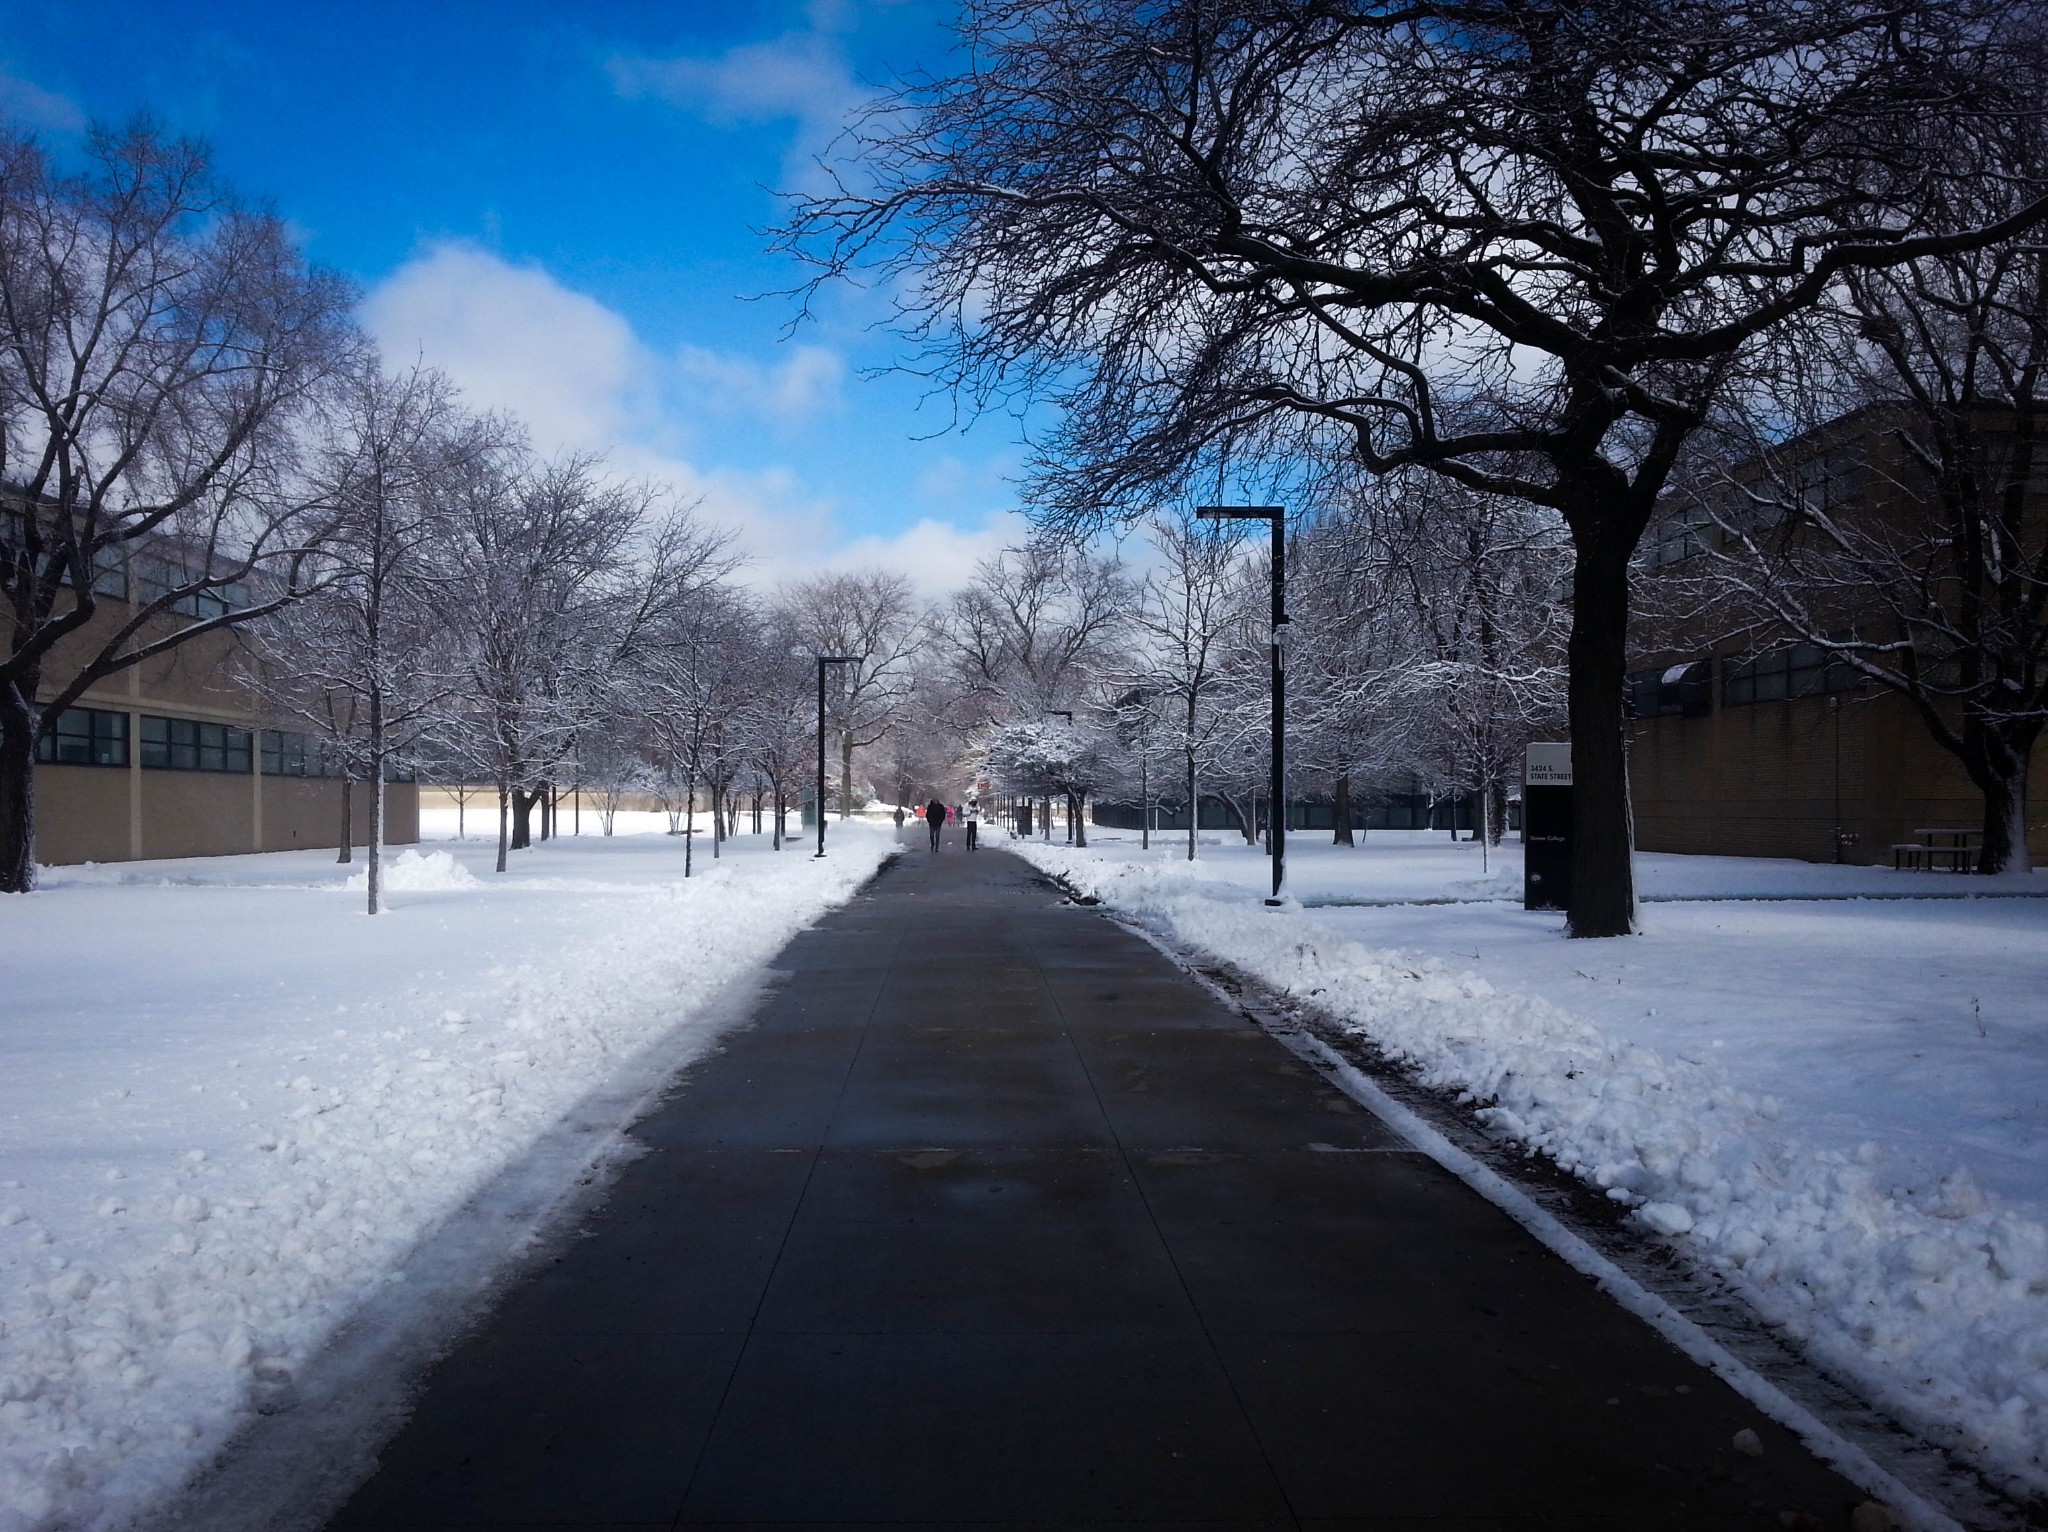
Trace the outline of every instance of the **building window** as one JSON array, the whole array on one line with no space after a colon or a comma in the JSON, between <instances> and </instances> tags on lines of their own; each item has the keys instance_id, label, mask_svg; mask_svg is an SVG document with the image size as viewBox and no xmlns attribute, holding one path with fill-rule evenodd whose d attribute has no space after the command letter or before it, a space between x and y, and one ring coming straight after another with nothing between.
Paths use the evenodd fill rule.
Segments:
<instances>
[{"instance_id":1,"label":"building window","mask_svg":"<svg viewBox=\"0 0 2048 1532\"><path fill-rule=\"evenodd\" d=\"M1738 706L1854 689L1857 678L1854 668L1835 659L1827 650L1814 645L1802 644L1782 648L1743 660L1724 661L1724 706Z\"/></svg>"},{"instance_id":2,"label":"building window","mask_svg":"<svg viewBox=\"0 0 2048 1532\"><path fill-rule=\"evenodd\" d=\"M252 741L250 731L221 724L144 715L140 723L141 763L145 768L237 773L249 773L252 768Z\"/></svg>"},{"instance_id":3,"label":"building window","mask_svg":"<svg viewBox=\"0 0 2048 1532\"><path fill-rule=\"evenodd\" d=\"M124 767L128 765L128 714L85 708L70 708L60 713L53 729L44 733L38 741L37 761L46 764L85 765Z\"/></svg>"},{"instance_id":4,"label":"building window","mask_svg":"<svg viewBox=\"0 0 2048 1532\"><path fill-rule=\"evenodd\" d=\"M261 735L262 771L265 776L290 776L301 777L320 774L316 752L310 752L306 734L266 729Z\"/></svg>"},{"instance_id":5,"label":"building window","mask_svg":"<svg viewBox=\"0 0 2048 1532\"><path fill-rule=\"evenodd\" d=\"M181 567L160 557L148 556L136 560L134 604L147 606L162 599L172 591L200 580L203 576L196 571ZM166 609L175 614L204 620L225 615L229 610L248 605L247 584L238 581L209 586L181 594Z\"/></svg>"},{"instance_id":6,"label":"building window","mask_svg":"<svg viewBox=\"0 0 2048 1532\"><path fill-rule=\"evenodd\" d=\"M1711 667L1707 661L1696 661L1635 672L1628 676L1625 690L1630 716L1637 718L1672 716L1689 718L1704 716L1711 711Z\"/></svg>"},{"instance_id":7,"label":"building window","mask_svg":"<svg viewBox=\"0 0 2048 1532\"><path fill-rule=\"evenodd\" d=\"M1654 568L1682 561L1708 551L1711 546L1713 519L1707 508L1695 506L1674 511L1661 520L1654 532L1649 561Z\"/></svg>"}]
</instances>

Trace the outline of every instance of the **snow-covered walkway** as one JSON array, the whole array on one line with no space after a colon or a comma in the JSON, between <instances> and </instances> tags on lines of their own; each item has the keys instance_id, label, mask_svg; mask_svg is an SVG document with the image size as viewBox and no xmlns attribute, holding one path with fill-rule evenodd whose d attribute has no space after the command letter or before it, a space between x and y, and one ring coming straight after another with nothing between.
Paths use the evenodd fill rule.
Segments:
<instances>
[{"instance_id":1,"label":"snow-covered walkway","mask_svg":"<svg viewBox=\"0 0 2048 1532\"><path fill-rule=\"evenodd\" d=\"M1848 901L1838 896L2048 891L2048 875L1996 880L1722 858L1639 856L1644 893L1714 901L1649 905L1640 938L1609 942L1565 942L1559 917L1519 909L1520 852L1504 847L1482 873L1479 848L1437 834L1376 832L1355 852L1299 836L1290 846L1290 891L1305 903L1459 899L1478 902L1265 910L1263 854L1219 839L1190 866L1181 840L1140 852L1135 834L1096 831L1089 851L1012 842L1035 861L1143 923L1326 1008L1444 1089L1469 1096L1496 1130L1544 1152L1633 1207L1640 1222L1724 1271L1757 1308L1903 1418L2014 1484L2048 1490L2048 899Z\"/></svg>"},{"instance_id":2,"label":"snow-covered walkway","mask_svg":"<svg viewBox=\"0 0 2048 1532\"><path fill-rule=\"evenodd\" d=\"M372 920L329 852L51 869L40 892L0 903L0 971L8 976L0 1046L0 1532L113 1527L202 1465L251 1410L289 1398L295 1368L366 1299L403 1304L389 1278L420 1239L592 1090L630 1088L637 1069L668 1068L714 1041L719 997L865 880L894 845L885 828L834 826L832 856L822 862L743 833L716 864L699 843L694 878L682 882L682 841L661 834L568 837L517 855L506 877L490 871L494 847L474 840L401 853L391 875L389 913ZM473 1253L480 1274L509 1254L502 1244Z\"/></svg>"}]
</instances>

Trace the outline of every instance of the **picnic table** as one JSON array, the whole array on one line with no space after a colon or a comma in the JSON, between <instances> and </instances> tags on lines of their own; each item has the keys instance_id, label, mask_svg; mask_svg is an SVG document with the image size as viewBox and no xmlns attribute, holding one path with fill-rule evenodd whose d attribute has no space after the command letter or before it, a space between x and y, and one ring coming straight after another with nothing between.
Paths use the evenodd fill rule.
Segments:
<instances>
[{"instance_id":1,"label":"picnic table","mask_svg":"<svg viewBox=\"0 0 2048 1532\"><path fill-rule=\"evenodd\" d=\"M1895 870L1947 870L1957 872L1968 872L1974 869L1981 846L1981 829L1960 827L1926 827L1915 829L1915 842L1895 844L1892 848Z\"/></svg>"}]
</instances>

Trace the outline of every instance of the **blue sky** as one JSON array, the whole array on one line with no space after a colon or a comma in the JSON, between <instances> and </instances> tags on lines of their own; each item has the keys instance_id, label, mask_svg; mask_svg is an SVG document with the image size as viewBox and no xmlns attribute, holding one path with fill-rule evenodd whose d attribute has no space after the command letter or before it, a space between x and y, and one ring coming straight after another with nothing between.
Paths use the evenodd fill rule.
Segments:
<instances>
[{"instance_id":1,"label":"blue sky","mask_svg":"<svg viewBox=\"0 0 2048 1532\"><path fill-rule=\"evenodd\" d=\"M861 563L901 567L932 592L957 581L977 558L1020 536L1011 477L1021 459L1014 422L999 417L953 432L951 408L910 378L860 375L899 354L895 340L870 328L880 311L874 294L836 293L815 322L786 337L789 303L755 296L791 286L797 269L767 252L757 231L777 216L770 188L794 184L866 84L944 56L946 6L938 0L573 5L467 0L332 4L97 0L26 5L0 0L0 108L62 146L90 119L119 121L146 109L170 129L208 139L224 176L246 196L268 201L301 232L308 254L360 283L365 324L396 360L419 354L450 372L476 403L516 408L543 447L607 447L619 470L662 477L742 532L763 579Z\"/></svg>"}]
</instances>

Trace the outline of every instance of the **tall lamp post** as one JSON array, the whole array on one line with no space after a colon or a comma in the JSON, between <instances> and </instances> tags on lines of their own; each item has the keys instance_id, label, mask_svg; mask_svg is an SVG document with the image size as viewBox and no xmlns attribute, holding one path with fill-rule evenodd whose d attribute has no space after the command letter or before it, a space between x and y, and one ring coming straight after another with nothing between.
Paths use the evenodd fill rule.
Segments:
<instances>
[{"instance_id":1,"label":"tall lamp post","mask_svg":"<svg viewBox=\"0 0 2048 1532\"><path fill-rule=\"evenodd\" d=\"M1284 718L1284 644L1288 618L1285 608L1285 508L1277 506L1198 506L1196 516L1202 520L1266 520L1271 530L1270 581L1271 585L1269 842L1271 861L1271 894L1264 902L1270 907L1284 904L1286 805L1285 791Z\"/></svg>"},{"instance_id":2,"label":"tall lamp post","mask_svg":"<svg viewBox=\"0 0 2048 1532\"><path fill-rule=\"evenodd\" d=\"M817 669L817 736L816 781L817 849L814 859L825 857L826 812L825 801L825 669L830 664L859 664L860 656L818 655L816 659Z\"/></svg>"}]
</instances>

